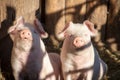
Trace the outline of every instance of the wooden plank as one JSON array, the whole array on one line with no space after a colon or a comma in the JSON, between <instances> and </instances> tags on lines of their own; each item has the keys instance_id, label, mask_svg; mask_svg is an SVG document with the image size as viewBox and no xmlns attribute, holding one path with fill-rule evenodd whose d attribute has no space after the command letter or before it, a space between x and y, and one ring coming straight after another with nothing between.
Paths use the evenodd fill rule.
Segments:
<instances>
[{"instance_id":1,"label":"wooden plank","mask_svg":"<svg viewBox=\"0 0 120 80\"><path fill-rule=\"evenodd\" d=\"M16 19L21 16L23 16L24 17L26 21L30 22L34 22L33 21L35 17L35 13L39 8L39 0L11 0L11 5L15 8L16 12Z\"/></svg>"},{"instance_id":2,"label":"wooden plank","mask_svg":"<svg viewBox=\"0 0 120 80\"><path fill-rule=\"evenodd\" d=\"M45 3L45 24L47 32L49 33L51 42L48 42L52 44L51 45L53 44L54 46L58 46L59 42L58 44L58 36L57 38L58 33L62 30L65 24L65 18L64 14L65 4L65 0L53 0L55 1L51 0L46 0Z\"/></svg>"},{"instance_id":3,"label":"wooden plank","mask_svg":"<svg viewBox=\"0 0 120 80\"><path fill-rule=\"evenodd\" d=\"M11 1L9 0L0 0L0 21L1 25L0 30L0 62L1 60L0 65L2 66L0 66L2 74L5 78L7 80L13 79L12 73L11 62L10 63L11 59L11 56L12 42L10 39L10 37L6 34L8 34L7 31L10 26L12 26L13 22L13 17L12 19L13 15L12 15L15 11L11 5Z\"/></svg>"},{"instance_id":4,"label":"wooden plank","mask_svg":"<svg viewBox=\"0 0 120 80\"><path fill-rule=\"evenodd\" d=\"M66 9L65 7L65 13L66 23L71 22L69 21L78 22L83 22L85 18L86 10L86 0L64 0L66 1L65 4Z\"/></svg>"},{"instance_id":5,"label":"wooden plank","mask_svg":"<svg viewBox=\"0 0 120 80\"><path fill-rule=\"evenodd\" d=\"M88 19L95 24L95 26L98 31L98 35L96 36L94 40L97 44L97 47L98 45L100 49L101 48L105 45L103 43L105 40L105 30L107 19L107 2L104 0L87 0L87 12L86 19Z\"/></svg>"},{"instance_id":6,"label":"wooden plank","mask_svg":"<svg viewBox=\"0 0 120 80\"><path fill-rule=\"evenodd\" d=\"M35 17L35 13L39 7L39 0L0 0L0 20L1 24L0 31L0 39L1 39L5 36L7 35L7 31L10 26L13 25L14 22L17 18L21 16L25 17L25 20L29 22L33 22L33 20Z\"/></svg>"},{"instance_id":7,"label":"wooden plank","mask_svg":"<svg viewBox=\"0 0 120 80\"><path fill-rule=\"evenodd\" d=\"M35 17L35 14L39 7L39 0L0 0L0 21L1 25L0 30L0 65L1 71L3 74L5 78L5 80L14 80L13 78L11 64L11 56L12 44L13 46L12 41L9 36L7 30L8 32L8 28L13 25L15 21L18 17L23 16L27 22L32 22L32 24Z\"/></svg>"},{"instance_id":8,"label":"wooden plank","mask_svg":"<svg viewBox=\"0 0 120 80\"><path fill-rule=\"evenodd\" d=\"M10 25L11 27L12 22L10 20L11 16L11 12L9 11L13 8L9 7L10 5L10 1L8 0L0 0L0 26L1 24L0 29L0 39L1 39L5 36L7 35L7 31L9 27ZM9 15L8 16L8 14L9 14ZM9 19L8 20L8 18L9 18Z\"/></svg>"},{"instance_id":9,"label":"wooden plank","mask_svg":"<svg viewBox=\"0 0 120 80\"><path fill-rule=\"evenodd\" d=\"M5 9L6 11L5 7L6 3L3 3L3 0L0 0L0 5L1 3L0 8L0 22L4 21L2 20L5 19L6 15L5 11L6 13Z\"/></svg>"},{"instance_id":10,"label":"wooden plank","mask_svg":"<svg viewBox=\"0 0 120 80\"><path fill-rule=\"evenodd\" d=\"M108 0L110 1L109 4L109 13L108 20L107 33L106 31L107 35L106 39L108 47L111 51L115 53L115 52L120 51L120 33L119 35L120 29L120 18L119 20L120 16L120 0Z\"/></svg>"}]
</instances>

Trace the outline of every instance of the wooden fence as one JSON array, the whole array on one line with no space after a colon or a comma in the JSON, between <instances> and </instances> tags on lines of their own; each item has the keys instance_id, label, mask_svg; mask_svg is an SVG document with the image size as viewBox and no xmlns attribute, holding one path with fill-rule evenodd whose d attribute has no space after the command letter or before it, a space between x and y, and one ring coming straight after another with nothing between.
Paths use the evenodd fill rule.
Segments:
<instances>
[{"instance_id":1,"label":"wooden fence","mask_svg":"<svg viewBox=\"0 0 120 80\"><path fill-rule=\"evenodd\" d=\"M120 36L119 32L120 28L119 26L120 22L119 20L119 16L120 10L119 12L120 7L120 5L119 7L120 1L118 0L75 0L77 1L71 0L53 0L55 1L50 0L46 0L45 3L44 8L41 9L45 9L44 14L45 12L45 16L43 16L44 21L46 30L48 31L50 35L50 39L52 40L52 43L54 46L58 46L59 42L57 37L57 33L58 33L62 30L66 23L70 21L77 22L82 22L86 19L88 19L94 23L96 28L99 32L98 36L94 39L94 40L99 48L105 47L109 49L112 52L119 53L120 47Z\"/></svg>"},{"instance_id":2,"label":"wooden fence","mask_svg":"<svg viewBox=\"0 0 120 80\"><path fill-rule=\"evenodd\" d=\"M8 28L13 25L15 21L18 17L23 16L27 22L28 22L32 23L35 17L39 18L43 24L43 25L45 29L49 34L49 38L46 40L45 41L46 47L48 51L52 51L59 52L60 50L61 41L60 40L57 36L59 36L57 34L62 30L67 22L72 21L76 23L78 22L81 23L85 20L88 19L95 24L95 26L99 33L98 34L93 40L95 44L99 50L103 50L103 48L105 48L112 52L117 59L120 59L120 32L119 34L120 26L120 0L0 0L0 58L2 71L3 70L7 72L11 72L10 60L10 58L11 54L10 54L12 46L12 41L11 41L7 32Z\"/></svg>"}]
</instances>

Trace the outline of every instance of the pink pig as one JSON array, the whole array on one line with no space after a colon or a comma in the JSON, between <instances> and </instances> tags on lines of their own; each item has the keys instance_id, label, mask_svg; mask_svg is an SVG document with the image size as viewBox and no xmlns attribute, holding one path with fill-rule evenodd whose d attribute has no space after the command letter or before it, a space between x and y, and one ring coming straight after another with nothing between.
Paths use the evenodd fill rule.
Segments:
<instances>
[{"instance_id":1,"label":"pink pig","mask_svg":"<svg viewBox=\"0 0 120 80\"><path fill-rule=\"evenodd\" d=\"M65 38L63 44L60 56L61 56L62 68L62 69L64 80L101 80L103 78L107 71L107 66L100 58L97 51L93 46L91 40L91 36L95 36L97 32L97 31L94 27L93 23L91 23L91 22L87 20L82 23L84 24L77 23L75 24L71 22L66 25L62 32L60 32L59 37L60 38Z\"/></svg>"},{"instance_id":2,"label":"pink pig","mask_svg":"<svg viewBox=\"0 0 120 80\"><path fill-rule=\"evenodd\" d=\"M15 80L62 80L61 69L61 64L59 55L58 55L54 53L50 53L48 54L45 48L45 46L41 38L47 38L48 35L44 30L41 24L37 19L34 21L34 25L27 23L24 21L23 17L20 17L17 21L16 25L12 26L8 31L13 41L13 45L11 61L13 72L13 73Z\"/></svg>"}]
</instances>

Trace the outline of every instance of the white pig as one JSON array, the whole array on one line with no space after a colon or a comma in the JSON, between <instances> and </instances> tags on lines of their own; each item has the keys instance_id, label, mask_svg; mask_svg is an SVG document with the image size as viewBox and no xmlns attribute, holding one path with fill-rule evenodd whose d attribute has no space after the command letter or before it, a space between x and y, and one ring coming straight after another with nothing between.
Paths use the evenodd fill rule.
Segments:
<instances>
[{"instance_id":1,"label":"white pig","mask_svg":"<svg viewBox=\"0 0 120 80\"><path fill-rule=\"evenodd\" d=\"M9 28L8 33L9 31L10 36L13 41L13 47L12 52L11 61L13 72L13 73L15 80L60 80L60 79L62 80L61 75L61 64L59 55L58 55L54 53L50 53L48 54L45 48L45 46L41 38L47 38L48 35L44 30L41 24L38 19L35 19L34 24L35 25L30 24L25 22L23 17L20 17L17 21L16 25L13 26Z\"/></svg>"},{"instance_id":2,"label":"white pig","mask_svg":"<svg viewBox=\"0 0 120 80\"><path fill-rule=\"evenodd\" d=\"M62 69L64 80L101 80L106 73L107 71L107 66L100 58L97 51L93 46L91 41L91 37L96 35L97 31L94 27L94 24L88 20L86 20L82 23L76 23L70 22L67 24L66 25L62 32L60 32L59 37L60 38L65 38L63 44L60 55L62 64Z\"/></svg>"}]
</instances>

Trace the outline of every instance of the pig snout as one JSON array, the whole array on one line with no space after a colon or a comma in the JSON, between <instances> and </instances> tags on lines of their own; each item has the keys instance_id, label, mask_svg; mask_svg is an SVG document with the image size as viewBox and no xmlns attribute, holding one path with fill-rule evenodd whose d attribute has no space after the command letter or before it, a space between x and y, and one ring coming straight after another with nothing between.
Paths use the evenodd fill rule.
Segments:
<instances>
[{"instance_id":1,"label":"pig snout","mask_svg":"<svg viewBox=\"0 0 120 80\"><path fill-rule=\"evenodd\" d=\"M26 40L32 40L32 35L30 31L28 30L21 30L20 33L20 38Z\"/></svg>"},{"instance_id":2,"label":"pig snout","mask_svg":"<svg viewBox=\"0 0 120 80\"><path fill-rule=\"evenodd\" d=\"M76 47L83 47L81 46L85 45L84 39L80 37L76 37L73 42L73 45Z\"/></svg>"}]
</instances>

